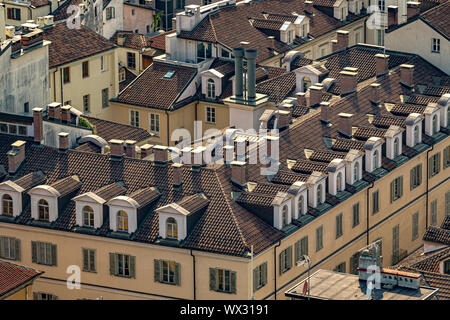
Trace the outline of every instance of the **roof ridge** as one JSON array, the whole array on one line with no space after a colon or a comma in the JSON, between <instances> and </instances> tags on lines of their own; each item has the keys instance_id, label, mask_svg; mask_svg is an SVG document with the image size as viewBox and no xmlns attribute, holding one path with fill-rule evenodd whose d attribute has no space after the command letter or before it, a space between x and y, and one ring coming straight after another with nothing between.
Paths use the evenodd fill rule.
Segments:
<instances>
[{"instance_id":1,"label":"roof ridge","mask_svg":"<svg viewBox=\"0 0 450 320\"><path fill-rule=\"evenodd\" d=\"M210 22L214 37L215 41L218 42L219 42L217 38L217 36L214 25L211 18L211 15L208 15L209 22Z\"/></svg>"}]
</instances>

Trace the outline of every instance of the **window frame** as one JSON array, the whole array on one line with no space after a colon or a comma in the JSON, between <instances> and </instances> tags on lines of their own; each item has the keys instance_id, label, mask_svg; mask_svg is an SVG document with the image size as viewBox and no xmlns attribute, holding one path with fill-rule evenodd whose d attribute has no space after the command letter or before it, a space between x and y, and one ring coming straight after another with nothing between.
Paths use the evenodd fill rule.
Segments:
<instances>
[{"instance_id":1,"label":"window frame","mask_svg":"<svg viewBox=\"0 0 450 320\"><path fill-rule=\"evenodd\" d=\"M322 225L317 228L316 229L316 252L317 252L323 249L323 225Z\"/></svg>"},{"instance_id":2,"label":"window frame","mask_svg":"<svg viewBox=\"0 0 450 320\"><path fill-rule=\"evenodd\" d=\"M353 228L357 227L360 223L360 203L358 202L354 204L353 203L352 210L352 228Z\"/></svg>"},{"instance_id":3,"label":"window frame","mask_svg":"<svg viewBox=\"0 0 450 320\"><path fill-rule=\"evenodd\" d=\"M83 227L87 227L92 228L95 226L95 214L93 208L87 205L85 206L83 206L82 211ZM87 221L88 223L85 222Z\"/></svg>"},{"instance_id":4,"label":"window frame","mask_svg":"<svg viewBox=\"0 0 450 320\"><path fill-rule=\"evenodd\" d=\"M410 190L412 190L420 186L422 182L422 164L419 164L415 166L410 170Z\"/></svg>"},{"instance_id":5,"label":"window frame","mask_svg":"<svg viewBox=\"0 0 450 320\"><path fill-rule=\"evenodd\" d=\"M206 106L206 123L215 124L216 124L216 107Z\"/></svg>"},{"instance_id":6,"label":"window frame","mask_svg":"<svg viewBox=\"0 0 450 320\"><path fill-rule=\"evenodd\" d=\"M49 205L48 201L44 199L40 199L37 204L38 208L38 220L45 221L49 221ZM42 217L44 218L41 218Z\"/></svg>"},{"instance_id":7,"label":"window frame","mask_svg":"<svg viewBox=\"0 0 450 320\"><path fill-rule=\"evenodd\" d=\"M96 254L96 249L84 248L82 248L82 252L83 266L82 271L87 272L93 273L97 273ZM87 261L84 259L87 258Z\"/></svg>"},{"instance_id":8,"label":"window frame","mask_svg":"<svg viewBox=\"0 0 450 320\"><path fill-rule=\"evenodd\" d=\"M149 125L149 131L159 137L161 128L160 127L160 114L156 113L150 113L149 116L150 120Z\"/></svg>"},{"instance_id":9,"label":"window frame","mask_svg":"<svg viewBox=\"0 0 450 320\"><path fill-rule=\"evenodd\" d=\"M14 201L12 197L8 194L6 193L2 195L1 201L2 207L1 214L1 215L8 216L14 216Z\"/></svg>"},{"instance_id":10,"label":"window frame","mask_svg":"<svg viewBox=\"0 0 450 320\"><path fill-rule=\"evenodd\" d=\"M343 213L338 213L340 214L336 215L336 239L340 238L343 234Z\"/></svg>"},{"instance_id":11,"label":"window frame","mask_svg":"<svg viewBox=\"0 0 450 320\"><path fill-rule=\"evenodd\" d=\"M89 77L89 61L87 60L88 61L83 61L82 64L82 78L86 78Z\"/></svg>"},{"instance_id":12,"label":"window frame","mask_svg":"<svg viewBox=\"0 0 450 320\"><path fill-rule=\"evenodd\" d=\"M129 218L127 212L123 210L118 210L116 214L117 227L117 231L122 232L129 232Z\"/></svg>"},{"instance_id":13,"label":"window frame","mask_svg":"<svg viewBox=\"0 0 450 320\"><path fill-rule=\"evenodd\" d=\"M134 127L140 128L140 111L138 110L130 110L130 125Z\"/></svg>"},{"instance_id":14,"label":"window frame","mask_svg":"<svg viewBox=\"0 0 450 320\"><path fill-rule=\"evenodd\" d=\"M440 54L440 38L432 38L431 52L433 53L437 53Z\"/></svg>"}]
</instances>

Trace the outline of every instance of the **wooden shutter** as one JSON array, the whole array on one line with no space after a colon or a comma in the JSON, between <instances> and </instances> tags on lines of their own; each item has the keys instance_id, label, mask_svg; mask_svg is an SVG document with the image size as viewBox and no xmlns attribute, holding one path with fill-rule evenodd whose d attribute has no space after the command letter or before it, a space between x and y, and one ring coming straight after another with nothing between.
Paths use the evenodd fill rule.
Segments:
<instances>
[{"instance_id":1,"label":"wooden shutter","mask_svg":"<svg viewBox=\"0 0 450 320\"><path fill-rule=\"evenodd\" d=\"M181 268L180 263L175 263L175 283L176 285L180 285L181 283Z\"/></svg>"},{"instance_id":2,"label":"wooden shutter","mask_svg":"<svg viewBox=\"0 0 450 320\"><path fill-rule=\"evenodd\" d=\"M37 263L37 242L32 241L32 261L33 263Z\"/></svg>"},{"instance_id":3,"label":"wooden shutter","mask_svg":"<svg viewBox=\"0 0 450 320\"><path fill-rule=\"evenodd\" d=\"M85 271L89 271L89 253L88 249L86 249L82 248L83 264L83 270Z\"/></svg>"},{"instance_id":4,"label":"wooden shutter","mask_svg":"<svg viewBox=\"0 0 450 320\"><path fill-rule=\"evenodd\" d=\"M218 285L218 270L215 268L211 268L209 269L210 273L210 290L215 291L217 291Z\"/></svg>"},{"instance_id":5,"label":"wooden shutter","mask_svg":"<svg viewBox=\"0 0 450 320\"><path fill-rule=\"evenodd\" d=\"M262 279L263 283L261 284L263 285L267 284L267 262L264 262L262 266Z\"/></svg>"},{"instance_id":6,"label":"wooden shutter","mask_svg":"<svg viewBox=\"0 0 450 320\"><path fill-rule=\"evenodd\" d=\"M393 180L390 184L390 194L391 192L390 198L390 202L393 203L394 201L394 186L395 180Z\"/></svg>"},{"instance_id":7,"label":"wooden shutter","mask_svg":"<svg viewBox=\"0 0 450 320\"><path fill-rule=\"evenodd\" d=\"M304 242L302 250L302 254L304 255L308 255L308 246L309 248L308 241L308 237L305 237L303 242Z\"/></svg>"},{"instance_id":8,"label":"wooden shutter","mask_svg":"<svg viewBox=\"0 0 450 320\"><path fill-rule=\"evenodd\" d=\"M280 275L282 274L285 268L285 259L284 257L286 253L284 249L281 253L280 251L279 257L279 261L280 261L279 265L280 269L279 272L280 270Z\"/></svg>"},{"instance_id":9,"label":"wooden shutter","mask_svg":"<svg viewBox=\"0 0 450 320\"><path fill-rule=\"evenodd\" d=\"M53 244L50 244L51 250L51 265L56 266L57 264L57 245Z\"/></svg>"},{"instance_id":10,"label":"wooden shutter","mask_svg":"<svg viewBox=\"0 0 450 320\"><path fill-rule=\"evenodd\" d=\"M4 244L6 237L0 236L0 257L5 257L5 246Z\"/></svg>"},{"instance_id":11,"label":"wooden shutter","mask_svg":"<svg viewBox=\"0 0 450 320\"><path fill-rule=\"evenodd\" d=\"M90 258L90 262L89 260L90 265L90 267L89 265L91 271L95 272L97 270L96 265L96 250L91 250L93 249L89 250Z\"/></svg>"},{"instance_id":12,"label":"wooden shutter","mask_svg":"<svg viewBox=\"0 0 450 320\"><path fill-rule=\"evenodd\" d=\"M258 275L259 271L260 271L258 266L257 268L253 269L253 290L255 293L259 285L259 282L258 284L260 277Z\"/></svg>"},{"instance_id":13,"label":"wooden shutter","mask_svg":"<svg viewBox=\"0 0 450 320\"><path fill-rule=\"evenodd\" d=\"M114 253L110 253L110 274L112 275L116 275L117 273L117 255Z\"/></svg>"},{"instance_id":14,"label":"wooden shutter","mask_svg":"<svg viewBox=\"0 0 450 320\"><path fill-rule=\"evenodd\" d=\"M292 246L290 246L287 251L287 267L289 270L292 266Z\"/></svg>"},{"instance_id":15,"label":"wooden shutter","mask_svg":"<svg viewBox=\"0 0 450 320\"><path fill-rule=\"evenodd\" d=\"M136 278L136 257L134 256L130 256L130 277L132 278Z\"/></svg>"},{"instance_id":16,"label":"wooden shutter","mask_svg":"<svg viewBox=\"0 0 450 320\"><path fill-rule=\"evenodd\" d=\"M37 292L33 292L33 300L39 300L39 294Z\"/></svg>"},{"instance_id":17,"label":"wooden shutter","mask_svg":"<svg viewBox=\"0 0 450 320\"><path fill-rule=\"evenodd\" d=\"M15 257L14 255L15 260L20 261L21 259L21 243L20 239L15 239L12 241L14 244L14 251Z\"/></svg>"},{"instance_id":18,"label":"wooden shutter","mask_svg":"<svg viewBox=\"0 0 450 320\"><path fill-rule=\"evenodd\" d=\"M418 180L417 185L420 185L422 182L422 164L419 164L418 169Z\"/></svg>"},{"instance_id":19,"label":"wooden shutter","mask_svg":"<svg viewBox=\"0 0 450 320\"><path fill-rule=\"evenodd\" d=\"M232 293L236 293L236 272L232 271L230 271L230 292Z\"/></svg>"},{"instance_id":20,"label":"wooden shutter","mask_svg":"<svg viewBox=\"0 0 450 320\"><path fill-rule=\"evenodd\" d=\"M155 259L154 262L154 281L157 282L161 282L162 278L162 260L159 260Z\"/></svg>"},{"instance_id":21,"label":"wooden shutter","mask_svg":"<svg viewBox=\"0 0 450 320\"><path fill-rule=\"evenodd\" d=\"M437 168L436 173L439 173L440 171L440 158L441 154L439 152L437 155Z\"/></svg>"},{"instance_id":22,"label":"wooden shutter","mask_svg":"<svg viewBox=\"0 0 450 320\"><path fill-rule=\"evenodd\" d=\"M302 239L298 241L295 244L295 249L294 247L295 253L295 260L297 263L300 259L301 249L301 243Z\"/></svg>"},{"instance_id":23,"label":"wooden shutter","mask_svg":"<svg viewBox=\"0 0 450 320\"><path fill-rule=\"evenodd\" d=\"M413 167L415 168L411 169L410 174L410 190L411 190L417 186L417 181L415 181L415 177L417 177L417 172L416 172L418 168L419 167Z\"/></svg>"},{"instance_id":24,"label":"wooden shutter","mask_svg":"<svg viewBox=\"0 0 450 320\"><path fill-rule=\"evenodd\" d=\"M399 179L399 198L401 198L403 194L403 176L400 176Z\"/></svg>"}]
</instances>

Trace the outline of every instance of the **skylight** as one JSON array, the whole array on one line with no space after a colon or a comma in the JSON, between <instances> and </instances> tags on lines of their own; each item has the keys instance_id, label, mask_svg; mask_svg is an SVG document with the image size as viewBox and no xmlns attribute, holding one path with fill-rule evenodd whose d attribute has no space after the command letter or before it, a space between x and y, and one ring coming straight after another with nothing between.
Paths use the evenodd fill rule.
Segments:
<instances>
[{"instance_id":1,"label":"skylight","mask_svg":"<svg viewBox=\"0 0 450 320\"><path fill-rule=\"evenodd\" d=\"M166 73L163 78L166 79L171 79L175 73L175 71L170 71L166 72Z\"/></svg>"}]
</instances>

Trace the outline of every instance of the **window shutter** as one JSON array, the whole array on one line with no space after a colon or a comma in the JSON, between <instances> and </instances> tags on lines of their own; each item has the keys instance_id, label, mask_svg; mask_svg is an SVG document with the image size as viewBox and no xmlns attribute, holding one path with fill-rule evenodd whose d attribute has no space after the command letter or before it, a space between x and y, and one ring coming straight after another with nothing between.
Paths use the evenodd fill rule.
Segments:
<instances>
[{"instance_id":1,"label":"window shutter","mask_svg":"<svg viewBox=\"0 0 450 320\"><path fill-rule=\"evenodd\" d=\"M399 179L399 198L402 197L403 193L403 176L400 176Z\"/></svg>"},{"instance_id":2,"label":"window shutter","mask_svg":"<svg viewBox=\"0 0 450 320\"><path fill-rule=\"evenodd\" d=\"M180 285L181 281L181 268L180 263L175 263L175 283L176 285Z\"/></svg>"},{"instance_id":3,"label":"window shutter","mask_svg":"<svg viewBox=\"0 0 450 320\"><path fill-rule=\"evenodd\" d=\"M232 271L230 271L230 289L231 293L236 293L236 272Z\"/></svg>"},{"instance_id":4,"label":"window shutter","mask_svg":"<svg viewBox=\"0 0 450 320\"><path fill-rule=\"evenodd\" d=\"M253 270L253 291L256 292L258 286L260 284L258 283L260 278L258 276L258 267L254 269Z\"/></svg>"},{"instance_id":5,"label":"window shutter","mask_svg":"<svg viewBox=\"0 0 450 320\"><path fill-rule=\"evenodd\" d=\"M441 153L438 153L437 156L437 166L436 173L439 173L440 171L440 163Z\"/></svg>"},{"instance_id":6,"label":"window shutter","mask_svg":"<svg viewBox=\"0 0 450 320\"><path fill-rule=\"evenodd\" d=\"M112 275L116 275L116 269L117 261L117 257L115 253L110 253L110 274Z\"/></svg>"},{"instance_id":7,"label":"window shutter","mask_svg":"<svg viewBox=\"0 0 450 320\"><path fill-rule=\"evenodd\" d=\"M4 242L6 238L7 237L0 236L0 257L5 257L5 247Z\"/></svg>"},{"instance_id":8,"label":"window shutter","mask_svg":"<svg viewBox=\"0 0 450 320\"><path fill-rule=\"evenodd\" d=\"M37 263L37 242L32 241L32 261L33 263Z\"/></svg>"},{"instance_id":9,"label":"window shutter","mask_svg":"<svg viewBox=\"0 0 450 320\"><path fill-rule=\"evenodd\" d=\"M57 245L51 244L51 265L56 266L57 264Z\"/></svg>"},{"instance_id":10,"label":"window shutter","mask_svg":"<svg viewBox=\"0 0 450 320\"><path fill-rule=\"evenodd\" d=\"M391 204L394 200L394 186L395 180L393 180L390 184L390 188L391 196L390 198Z\"/></svg>"},{"instance_id":11,"label":"window shutter","mask_svg":"<svg viewBox=\"0 0 450 320\"><path fill-rule=\"evenodd\" d=\"M263 285L267 284L267 262L264 262L262 268L262 273Z\"/></svg>"},{"instance_id":12,"label":"window shutter","mask_svg":"<svg viewBox=\"0 0 450 320\"><path fill-rule=\"evenodd\" d=\"M308 245L309 247L308 242L308 237L306 237L304 243L304 249L303 253L304 255L308 255Z\"/></svg>"},{"instance_id":13,"label":"window shutter","mask_svg":"<svg viewBox=\"0 0 450 320\"><path fill-rule=\"evenodd\" d=\"M414 181L416 176L417 176L416 169L417 171L417 167L416 167L412 169L411 168L410 175L410 190L411 190L416 186L418 181Z\"/></svg>"},{"instance_id":14,"label":"window shutter","mask_svg":"<svg viewBox=\"0 0 450 320\"><path fill-rule=\"evenodd\" d=\"M292 266L292 247L291 245L288 249L287 254L287 259L288 261L287 266L289 270Z\"/></svg>"},{"instance_id":15,"label":"window shutter","mask_svg":"<svg viewBox=\"0 0 450 320\"><path fill-rule=\"evenodd\" d=\"M300 259L300 246L301 240L300 240L295 243L295 260L297 263Z\"/></svg>"},{"instance_id":16,"label":"window shutter","mask_svg":"<svg viewBox=\"0 0 450 320\"><path fill-rule=\"evenodd\" d=\"M162 273L161 270L161 260L154 259L154 281L157 282L161 282Z\"/></svg>"},{"instance_id":17,"label":"window shutter","mask_svg":"<svg viewBox=\"0 0 450 320\"><path fill-rule=\"evenodd\" d=\"M83 264L83 269L84 271L88 271L89 269L89 251L86 249L82 248Z\"/></svg>"},{"instance_id":18,"label":"window shutter","mask_svg":"<svg viewBox=\"0 0 450 320\"><path fill-rule=\"evenodd\" d=\"M132 278L136 278L136 257L134 256L130 256L130 277Z\"/></svg>"},{"instance_id":19,"label":"window shutter","mask_svg":"<svg viewBox=\"0 0 450 320\"><path fill-rule=\"evenodd\" d=\"M49 265L53 264L52 263L52 244L50 243L42 243L43 248L44 248L43 250L45 253L46 254L42 253L43 257L42 261L40 262Z\"/></svg>"},{"instance_id":20,"label":"window shutter","mask_svg":"<svg viewBox=\"0 0 450 320\"><path fill-rule=\"evenodd\" d=\"M14 250L15 256L15 260L20 261L21 259L21 243L20 239L15 239L13 240L14 246L15 252Z\"/></svg>"},{"instance_id":21,"label":"window shutter","mask_svg":"<svg viewBox=\"0 0 450 320\"><path fill-rule=\"evenodd\" d=\"M428 164L429 170L428 175L431 179L433 170L432 168L433 162L433 157L430 157L428 161L429 162Z\"/></svg>"},{"instance_id":22,"label":"window shutter","mask_svg":"<svg viewBox=\"0 0 450 320\"><path fill-rule=\"evenodd\" d=\"M89 260L90 266L90 270L95 272L97 270L96 265L96 250L91 250L89 251L90 255L90 262Z\"/></svg>"},{"instance_id":23,"label":"window shutter","mask_svg":"<svg viewBox=\"0 0 450 320\"><path fill-rule=\"evenodd\" d=\"M418 167L418 172L419 170L418 175L418 185L420 185L422 181L422 165L421 163Z\"/></svg>"},{"instance_id":24,"label":"window shutter","mask_svg":"<svg viewBox=\"0 0 450 320\"><path fill-rule=\"evenodd\" d=\"M282 274L284 269L285 269L285 258L284 260L285 251L283 250L279 255L279 259L280 275Z\"/></svg>"},{"instance_id":25,"label":"window shutter","mask_svg":"<svg viewBox=\"0 0 450 320\"><path fill-rule=\"evenodd\" d=\"M39 296L37 292L33 292L33 300L39 300Z\"/></svg>"},{"instance_id":26,"label":"window shutter","mask_svg":"<svg viewBox=\"0 0 450 320\"><path fill-rule=\"evenodd\" d=\"M217 291L218 284L217 283L217 269L213 268L211 268L209 269L210 273L210 290L213 291Z\"/></svg>"}]
</instances>

